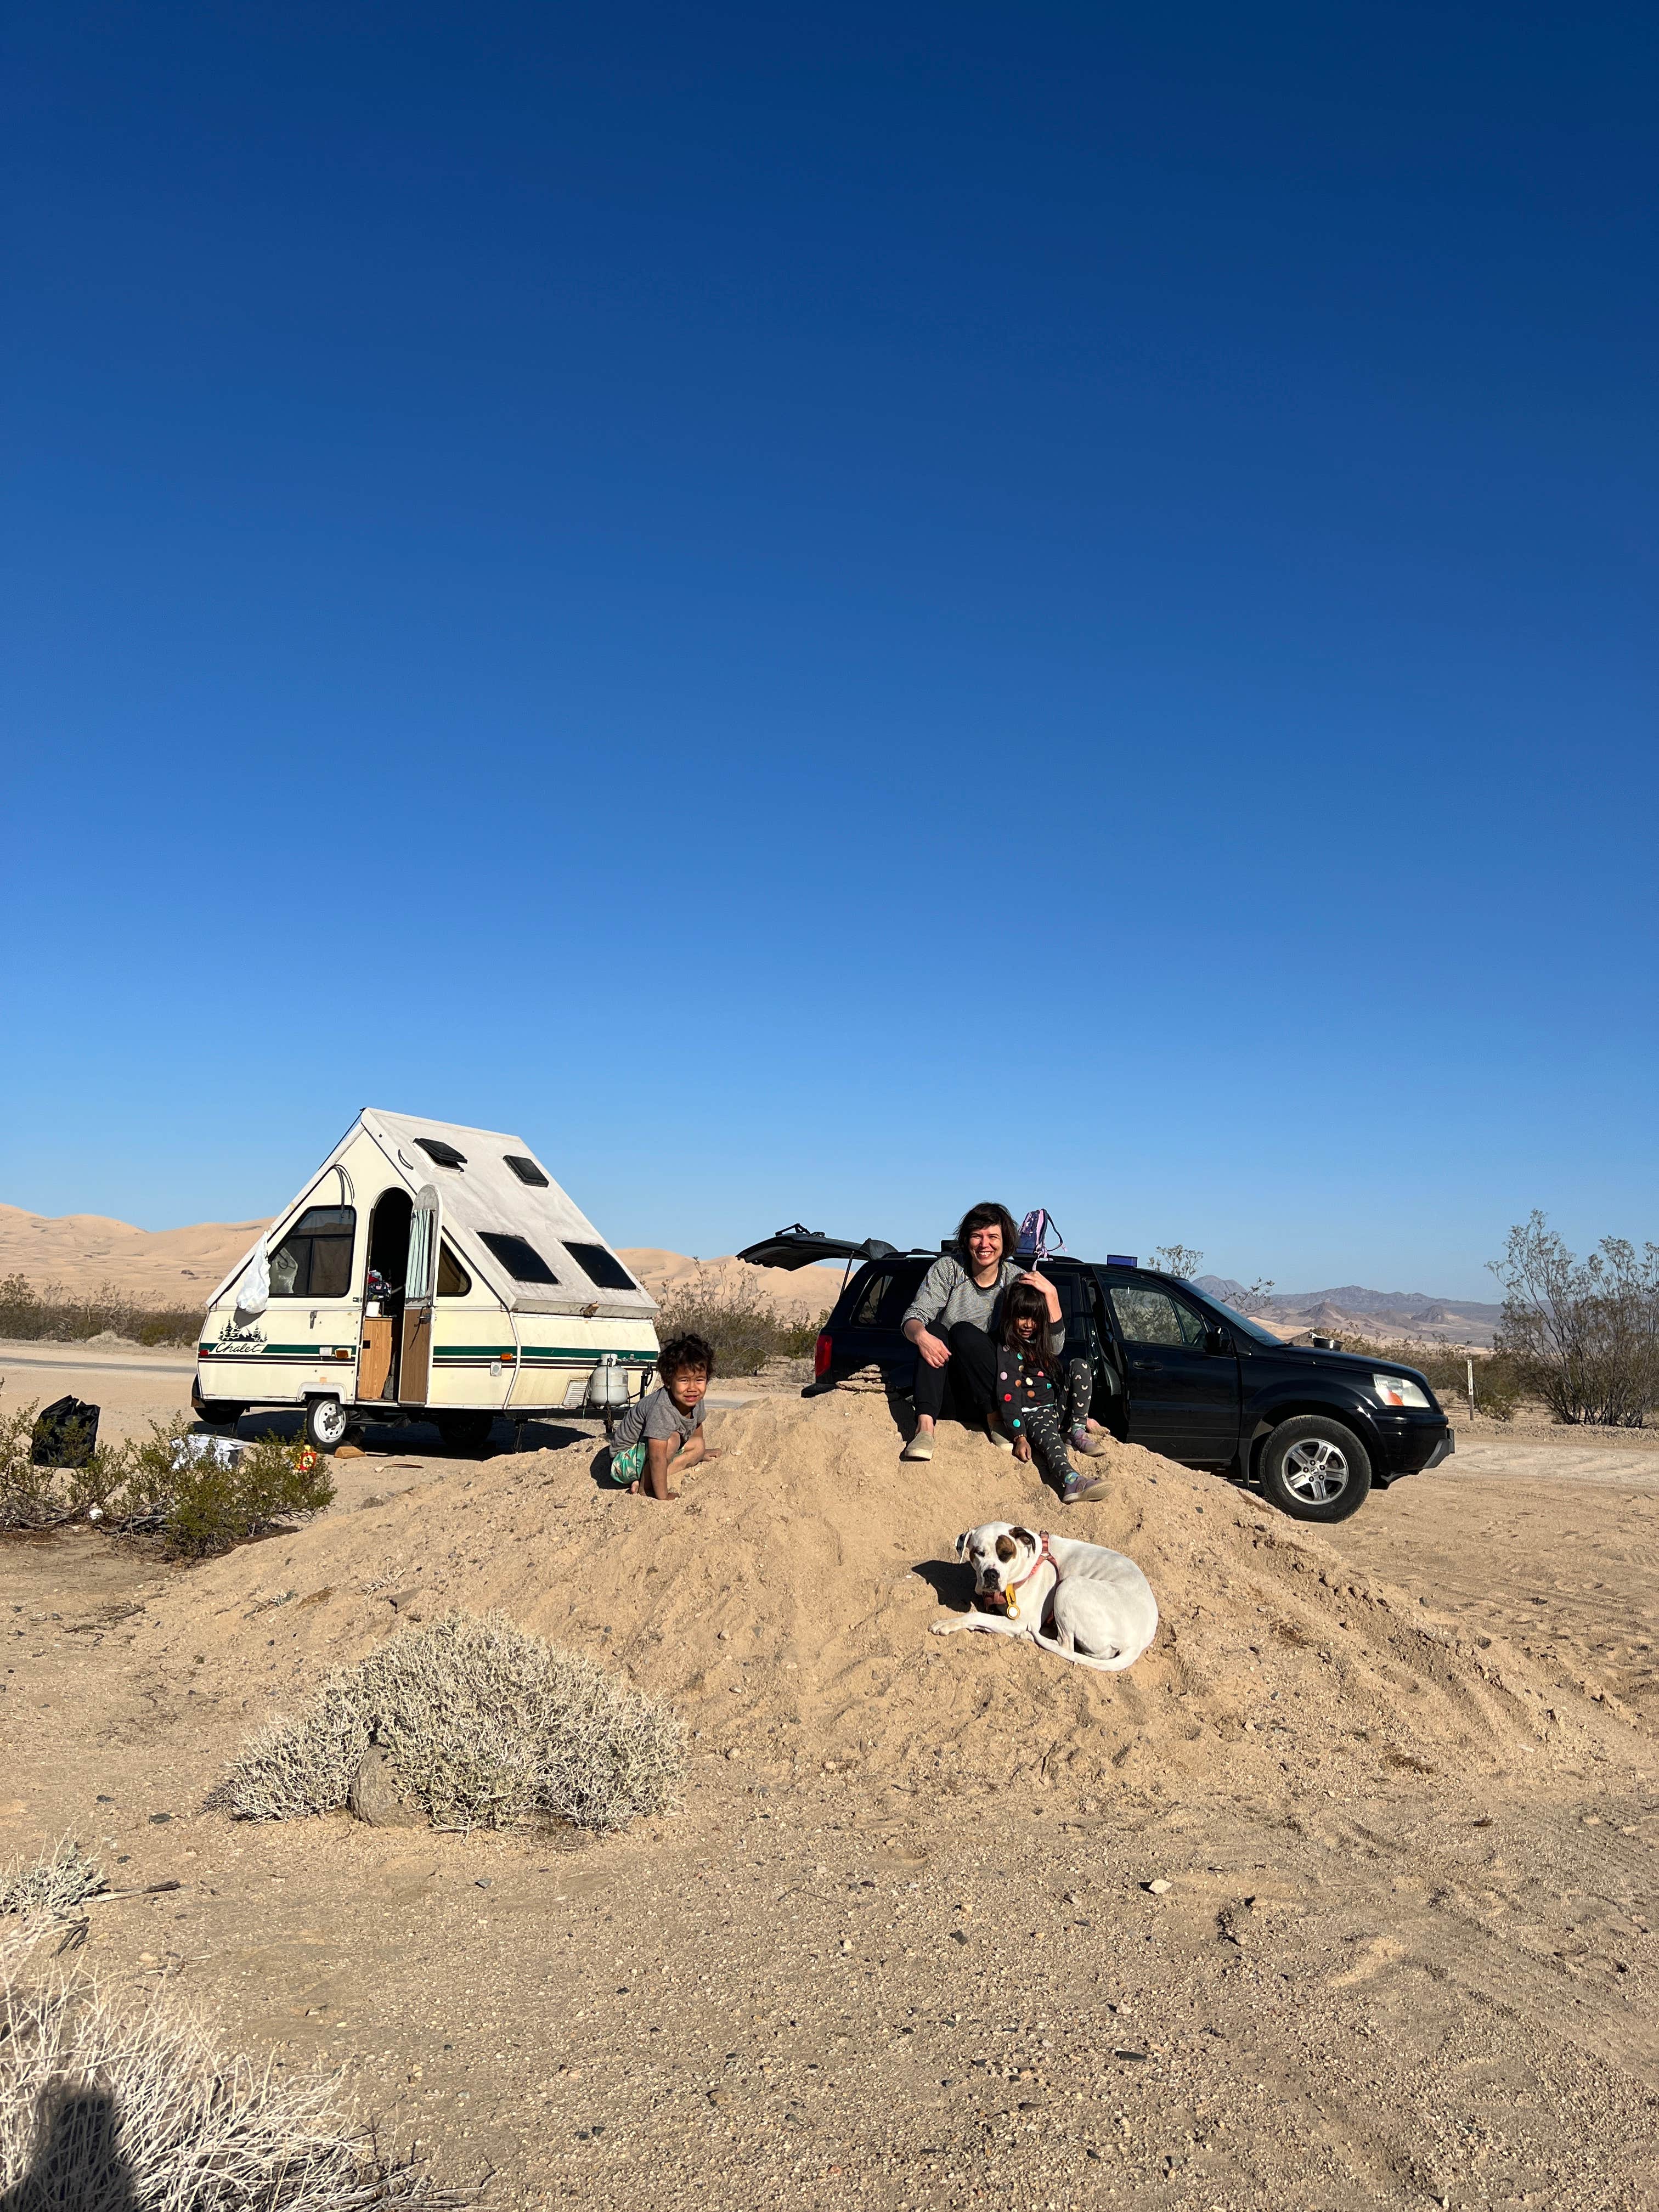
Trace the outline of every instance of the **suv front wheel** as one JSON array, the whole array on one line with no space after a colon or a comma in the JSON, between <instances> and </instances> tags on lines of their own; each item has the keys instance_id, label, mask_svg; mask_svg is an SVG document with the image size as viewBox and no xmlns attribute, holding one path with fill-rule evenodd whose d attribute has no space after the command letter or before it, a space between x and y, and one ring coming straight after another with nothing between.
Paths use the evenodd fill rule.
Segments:
<instances>
[{"instance_id":1,"label":"suv front wheel","mask_svg":"<svg viewBox=\"0 0 1659 2212\"><path fill-rule=\"evenodd\" d=\"M1332 1523L1348 1518L1364 1504L1371 1486L1370 1460L1358 1437L1343 1424L1324 1416L1303 1415L1285 1420L1269 1434L1261 1453L1260 1473L1263 1494L1289 1516L1306 1522Z\"/></svg>"}]
</instances>

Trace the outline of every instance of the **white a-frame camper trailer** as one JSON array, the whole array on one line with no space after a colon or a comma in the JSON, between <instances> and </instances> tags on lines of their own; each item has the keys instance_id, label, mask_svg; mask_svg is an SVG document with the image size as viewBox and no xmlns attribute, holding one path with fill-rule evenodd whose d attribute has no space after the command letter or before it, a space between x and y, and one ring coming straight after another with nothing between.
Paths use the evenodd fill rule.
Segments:
<instances>
[{"instance_id":1,"label":"white a-frame camper trailer","mask_svg":"<svg viewBox=\"0 0 1659 2212\"><path fill-rule=\"evenodd\" d=\"M228 1423L252 1407L304 1406L308 1439L325 1451L342 1441L352 1419L433 1419L453 1449L483 1443L496 1416L521 1421L558 1407L610 1413L643 1388L657 1353L653 1300L519 1137L366 1109L328 1158L214 1295L201 1335L193 1400L204 1420Z\"/></svg>"}]
</instances>

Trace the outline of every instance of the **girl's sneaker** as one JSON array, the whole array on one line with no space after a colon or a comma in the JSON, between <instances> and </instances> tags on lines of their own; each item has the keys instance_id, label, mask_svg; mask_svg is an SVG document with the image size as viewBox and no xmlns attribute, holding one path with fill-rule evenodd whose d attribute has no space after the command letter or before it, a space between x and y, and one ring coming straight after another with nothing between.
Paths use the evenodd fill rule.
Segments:
<instances>
[{"instance_id":1,"label":"girl's sneaker","mask_svg":"<svg viewBox=\"0 0 1659 2212\"><path fill-rule=\"evenodd\" d=\"M1103 1477L1087 1475L1073 1468L1065 1478L1060 1492L1061 1502L1066 1504L1097 1501L1108 1495L1108 1486Z\"/></svg>"},{"instance_id":2,"label":"girl's sneaker","mask_svg":"<svg viewBox=\"0 0 1659 2212\"><path fill-rule=\"evenodd\" d=\"M1085 1456L1103 1456L1109 1449L1109 1440L1106 1431L1098 1429L1092 1431L1081 1425L1071 1428L1068 1439L1071 1450Z\"/></svg>"}]
</instances>

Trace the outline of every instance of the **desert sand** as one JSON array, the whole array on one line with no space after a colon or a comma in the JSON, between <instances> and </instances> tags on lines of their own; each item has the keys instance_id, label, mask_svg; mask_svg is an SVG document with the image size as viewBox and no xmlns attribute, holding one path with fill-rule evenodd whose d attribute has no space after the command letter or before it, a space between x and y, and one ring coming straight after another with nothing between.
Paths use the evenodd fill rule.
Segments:
<instances>
[{"instance_id":1,"label":"desert sand","mask_svg":"<svg viewBox=\"0 0 1659 2212\"><path fill-rule=\"evenodd\" d=\"M458 2175L494 2163L496 2203L664 2204L1227 2208L1651 2207L1659 2053L1654 1900L1659 1453L1570 1446L1468 1430L1456 1458L1323 1534L1288 1522L1224 1483L1121 1448L1106 1502L1069 1512L1065 1528L1132 1552L1160 1597L1159 1638L1131 1674L1098 1677L993 1639L927 1633L965 1600L954 1534L986 1516L1054 1524L1061 1509L987 1441L947 1425L932 1467L902 1469L886 1397L856 1384L810 1401L774 1391L712 1419L723 1456L669 1510L598 1490L592 1434L550 1431L546 1449L454 1462L380 1431L318 1522L185 1571L85 1534L0 1545L6 1659L0 1857L73 1831L132 1881L180 1879L181 1893L95 1908L90 1960L137 1987L171 1978L245 2048L340 2069L347 2087ZM202 1807L246 1732L304 1701L327 1668L450 1608L499 1608L672 1701L694 1733L684 1809L607 1842L362 1829L345 1817L251 1827Z\"/></svg>"}]
</instances>

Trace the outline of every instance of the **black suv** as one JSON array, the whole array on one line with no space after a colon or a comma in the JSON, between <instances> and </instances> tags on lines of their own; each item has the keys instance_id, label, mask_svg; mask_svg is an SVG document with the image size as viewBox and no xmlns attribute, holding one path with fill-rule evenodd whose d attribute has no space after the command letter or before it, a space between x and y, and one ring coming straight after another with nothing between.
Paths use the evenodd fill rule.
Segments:
<instances>
[{"instance_id":1,"label":"black suv","mask_svg":"<svg viewBox=\"0 0 1659 2212\"><path fill-rule=\"evenodd\" d=\"M1039 1263L1062 1302L1068 1358L1087 1354L1095 1373L1094 1418L1118 1437L1188 1465L1214 1469L1260 1489L1288 1516L1330 1523L1355 1513L1372 1488L1438 1464L1454 1450L1452 1430L1425 1376L1406 1366L1312 1346L1289 1345L1185 1280L1147 1270L1119 1255L1095 1264L1061 1255ZM917 1353L900 1334L901 1319L938 1250L899 1250L874 1238L856 1244L794 1226L745 1249L738 1256L757 1265L793 1269L829 1260L846 1262L841 1292L817 1342L814 1388L822 1389L873 1364L901 1395L912 1390Z\"/></svg>"}]
</instances>

